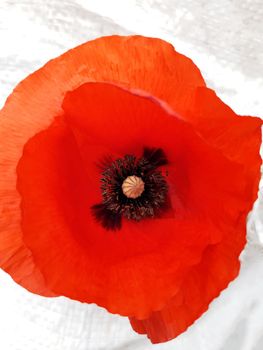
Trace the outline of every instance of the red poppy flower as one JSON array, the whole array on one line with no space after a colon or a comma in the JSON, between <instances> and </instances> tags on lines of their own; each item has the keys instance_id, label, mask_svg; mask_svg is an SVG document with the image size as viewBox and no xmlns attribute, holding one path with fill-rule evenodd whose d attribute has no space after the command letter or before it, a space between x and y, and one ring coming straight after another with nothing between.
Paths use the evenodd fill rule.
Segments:
<instances>
[{"instance_id":1,"label":"red poppy flower","mask_svg":"<svg viewBox=\"0 0 263 350\"><path fill-rule=\"evenodd\" d=\"M161 40L137 36L127 37L112 36L98 39L78 47L51 61L20 83L8 99L1 112L0 125L1 144L0 155L1 178L0 183L1 212L0 233L0 264L17 282L32 292L46 296L63 295L82 302L95 303L114 313L129 317L134 331L147 334L152 342L162 342L174 338L194 322L207 308L210 302L237 276L239 269L239 255L246 242L246 218L257 196L261 161L259 154L262 121L257 118L239 117L207 87L199 71L192 61L174 50L172 46Z\"/></svg>"}]
</instances>

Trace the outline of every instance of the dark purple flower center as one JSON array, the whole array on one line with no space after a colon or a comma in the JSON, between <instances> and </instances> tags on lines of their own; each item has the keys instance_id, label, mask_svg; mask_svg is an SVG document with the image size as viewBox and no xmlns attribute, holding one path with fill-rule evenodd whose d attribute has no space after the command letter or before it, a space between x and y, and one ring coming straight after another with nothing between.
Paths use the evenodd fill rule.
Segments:
<instances>
[{"instance_id":1,"label":"dark purple flower center","mask_svg":"<svg viewBox=\"0 0 263 350\"><path fill-rule=\"evenodd\" d=\"M122 217L138 221L144 218L152 218L160 215L161 211L166 207L168 188L166 180L158 168L167 164L167 159L162 149L158 148L144 148L142 157L137 158L133 155L126 155L122 158L112 161L107 160L103 165L103 170L101 180L102 203L92 206L92 211L96 219L101 223L104 228L111 230L116 230L121 228L121 221Z\"/></svg>"}]
</instances>

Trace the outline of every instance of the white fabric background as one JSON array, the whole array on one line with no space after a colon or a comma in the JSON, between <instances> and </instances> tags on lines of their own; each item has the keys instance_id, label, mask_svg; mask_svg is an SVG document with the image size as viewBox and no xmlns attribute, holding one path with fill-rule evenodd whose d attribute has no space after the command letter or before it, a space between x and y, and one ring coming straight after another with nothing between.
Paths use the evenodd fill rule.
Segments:
<instances>
[{"instance_id":1,"label":"white fabric background","mask_svg":"<svg viewBox=\"0 0 263 350\"><path fill-rule=\"evenodd\" d=\"M177 50L191 57L200 68L208 84L238 113L263 116L263 0L257 0L101 0L21 0L16 1L0 0L0 107L11 90L23 77L43 65L47 60L83 42L101 35L139 33L144 35L161 37L173 43ZM263 350L263 185L261 181L261 198L256 204L248 223L248 233L249 243L242 255L242 267L240 275L212 304L207 312L186 332L173 341L159 345L151 345L145 337L133 333L127 319L108 314L105 310L92 305L86 305L63 298L49 299L31 294L15 284L4 272L0 271L0 350L118 350L132 349L215 350Z\"/></svg>"}]
</instances>

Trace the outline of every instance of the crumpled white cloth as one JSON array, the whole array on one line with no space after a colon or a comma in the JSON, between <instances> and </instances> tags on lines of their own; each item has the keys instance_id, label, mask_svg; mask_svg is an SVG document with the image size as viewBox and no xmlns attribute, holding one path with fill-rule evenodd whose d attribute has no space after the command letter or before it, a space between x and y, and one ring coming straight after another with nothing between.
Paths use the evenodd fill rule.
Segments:
<instances>
[{"instance_id":1,"label":"crumpled white cloth","mask_svg":"<svg viewBox=\"0 0 263 350\"><path fill-rule=\"evenodd\" d=\"M222 99L240 114L263 116L263 0L209 0L56 0L0 0L0 106L2 106L11 89L24 77L42 65L48 60L75 46L88 40L102 35L139 33L148 36L156 36L172 42L177 50L192 58L201 70L209 86L215 89ZM86 305L62 297L54 299L50 299L31 294L15 284L7 274L0 272L0 350L119 350L132 349L215 350L263 350L263 185L261 181L261 193L248 222L248 236L249 242L242 256L242 268L239 276L211 305L208 311L183 334L176 339L164 344L153 345L143 336L138 335L131 330L128 320L108 313L103 309L93 305Z\"/></svg>"}]
</instances>

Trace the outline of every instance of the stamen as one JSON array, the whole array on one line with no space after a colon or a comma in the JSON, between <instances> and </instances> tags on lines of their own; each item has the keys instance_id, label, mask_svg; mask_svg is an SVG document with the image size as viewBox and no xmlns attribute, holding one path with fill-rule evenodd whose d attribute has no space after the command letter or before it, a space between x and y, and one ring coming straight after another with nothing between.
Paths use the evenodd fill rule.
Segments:
<instances>
[{"instance_id":1,"label":"stamen","mask_svg":"<svg viewBox=\"0 0 263 350\"><path fill-rule=\"evenodd\" d=\"M144 148L142 157L138 158L133 155L127 155L114 161L109 158L101 164L102 174L101 183L102 199L102 203L94 205L91 209L94 216L105 229L116 230L121 228L121 219L124 217L129 220L139 221L144 218L153 218L160 215L162 211L166 210L168 187L165 178L157 168L168 163L166 156L162 149L158 148Z\"/></svg>"},{"instance_id":2,"label":"stamen","mask_svg":"<svg viewBox=\"0 0 263 350\"><path fill-rule=\"evenodd\" d=\"M97 204L92 207L92 211L94 216L101 224L105 229L110 230L117 230L121 228L121 215L109 210L103 205L105 204Z\"/></svg>"}]
</instances>

